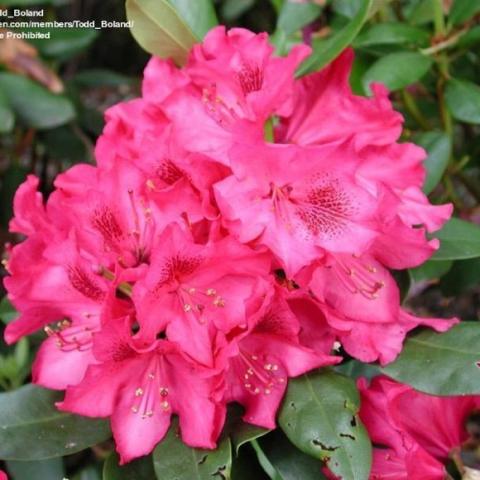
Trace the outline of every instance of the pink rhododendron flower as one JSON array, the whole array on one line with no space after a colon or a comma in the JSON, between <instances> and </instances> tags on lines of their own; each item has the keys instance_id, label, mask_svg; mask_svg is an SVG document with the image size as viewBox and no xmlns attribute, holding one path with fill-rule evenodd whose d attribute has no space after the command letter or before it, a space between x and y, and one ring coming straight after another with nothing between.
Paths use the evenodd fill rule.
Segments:
<instances>
[{"instance_id":1,"label":"pink rhododendron flower","mask_svg":"<svg viewBox=\"0 0 480 480\"><path fill-rule=\"evenodd\" d=\"M375 219L377 204L374 197L356 182L355 176L358 160L347 145L337 148L302 149L294 146L241 145L233 149L231 154L233 175L214 186L217 200L226 226L244 242L252 241L269 247L276 255L288 275L292 276L328 251L363 253L375 236Z\"/></svg>"},{"instance_id":2,"label":"pink rhododendron flower","mask_svg":"<svg viewBox=\"0 0 480 480\"><path fill-rule=\"evenodd\" d=\"M445 465L449 462L451 452L462 445L468 437L465 423L469 415L478 411L480 404L480 396L436 397L415 391L409 386L400 384L384 376L373 378L369 386L364 379L358 381L362 399L360 415L375 446L371 476L371 480L395 479L400 480L444 480L446 473Z\"/></svg>"},{"instance_id":3,"label":"pink rhododendron flower","mask_svg":"<svg viewBox=\"0 0 480 480\"><path fill-rule=\"evenodd\" d=\"M411 143L397 143L403 118L393 110L384 86L373 86L374 98L354 96L348 84L353 54L349 49L322 71L296 80L294 71L310 50L298 45L285 57L275 56L266 34L217 27L192 49L186 66L180 70L169 60L151 59L145 70L141 97L112 107L106 112L106 125L95 149L96 165L77 165L56 177L53 193L44 202L32 175L17 190L10 230L25 237L9 251L5 284L10 299L21 316L6 327L5 338L9 344L43 327L47 335L33 364L33 381L48 388L67 390L60 409L92 417L110 417L117 448L123 463L152 451L168 430L172 413L179 416L182 441L194 447L214 448L225 421L227 404L234 401L244 406L244 421L272 429L290 377L342 361L331 352L338 341L347 353L363 361L389 363L400 353L406 333L421 324L443 332L458 320L419 319L401 308L399 291L389 269L406 269L423 263L440 245L425 235L439 229L452 213L451 205L432 206L422 192L425 152ZM405 425L394 428L407 431L412 447L406 453L398 443L384 443L390 450L376 453L375 465L389 463L393 471L427 465L436 472L438 456ZM265 127L274 128L274 138L265 139Z\"/></svg>"}]
</instances>

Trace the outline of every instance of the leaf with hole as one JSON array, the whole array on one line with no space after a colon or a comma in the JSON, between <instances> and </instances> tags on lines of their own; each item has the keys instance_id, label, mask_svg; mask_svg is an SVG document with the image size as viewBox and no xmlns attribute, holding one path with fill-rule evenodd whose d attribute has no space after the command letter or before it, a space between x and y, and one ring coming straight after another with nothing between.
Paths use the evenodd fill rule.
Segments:
<instances>
[{"instance_id":1,"label":"leaf with hole","mask_svg":"<svg viewBox=\"0 0 480 480\"><path fill-rule=\"evenodd\" d=\"M288 388L279 417L279 424L291 442L302 451L327 463L330 470L344 480L368 480L371 462L371 445L366 431L358 416L359 404L359 396L354 380L325 369L290 380Z\"/></svg>"},{"instance_id":2,"label":"leaf with hole","mask_svg":"<svg viewBox=\"0 0 480 480\"><path fill-rule=\"evenodd\" d=\"M218 446L216 450L207 450L197 449L189 447L183 443L178 433L178 422L173 422L165 438L158 444L153 453L154 468L157 479L162 480L166 479L171 480L210 480L213 478L229 478L231 470L232 460L231 444L229 438L219 440Z\"/></svg>"}]
</instances>

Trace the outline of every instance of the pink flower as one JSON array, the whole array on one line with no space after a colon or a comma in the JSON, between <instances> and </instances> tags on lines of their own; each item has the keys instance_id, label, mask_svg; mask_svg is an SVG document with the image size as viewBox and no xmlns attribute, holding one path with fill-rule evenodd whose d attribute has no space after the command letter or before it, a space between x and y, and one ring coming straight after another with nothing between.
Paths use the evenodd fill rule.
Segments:
<instances>
[{"instance_id":1,"label":"pink flower","mask_svg":"<svg viewBox=\"0 0 480 480\"><path fill-rule=\"evenodd\" d=\"M375 446L371 480L378 480L394 478L400 480L443 480L446 474L445 465L452 450L461 446L468 436L465 426L465 422L469 414L478 411L480 404L480 396L436 397L414 391L410 386L400 384L384 376L373 378L369 387L363 378L358 383L361 393L362 401L360 415Z\"/></svg>"},{"instance_id":2,"label":"pink flower","mask_svg":"<svg viewBox=\"0 0 480 480\"><path fill-rule=\"evenodd\" d=\"M375 97L371 99L353 95L349 84L349 80L353 59L353 50L347 48L336 60L319 72L305 76L296 83L295 98L291 115L283 120L276 133L277 142L292 143L304 146L331 143L341 143L351 138L357 150L373 145L389 145L397 140L401 132L402 116L394 111L388 97L388 93L384 86L377 84L372 86Z\"/></svg>"},{"instance_id":3,"label":"pink flower","mask_svg":"<svg viewBox=\"0 0 480 480\"><path fill-rule=\"evenodd\" d=\"M134 287L133 296L137 309L141 336L149 341L165 328L169 339L178 343L186 353L196 360L212 367L214 346L220 331L226 335L235 328L246 328L248 317L258 309L264 300L269 288L268 279L271 260L266 253L256 252L228 237L222 240L202 245L195 243L191 235L173 225L164 231L157 243L162 246L152 254L148 272ZM163 312L162 316L157 315L159 311Z\"/></svg>"},{"instance_id":4,"label":"pink flower","mask_svg":"<svg viewBox=\"0 0 480 480\"><path fill-rule=\"evenodd\" d=\"M132 318L128 316L123 318L113 318L94 338L94 354L98 362L89 366L81 383L67 388L65 399L57 405L62 410L93 417L111 417L112 429L122 464L137 457L148 454L165 435L169 427L172 413L179 415L182 440L191 447L215 448L217 438L223 426L225 407L215 401L216 379L207 375L193 363L188 361L177 346L168 340L156 340L147 348L139 348L131 335Z\"/></svg>"},{"instance_id":5,"label":"pink flower","mask_svg":"<svg viewBox=\"0 0 480 480\"><path fill-rule=\"evenodd\" d=\"M268 117L275 114L290 115L294 86L294 70L311 50L304 45L293 48L287 57L275 57L266 34L255 34L243 29L232 29L227 32L224 27L216 27L208 33L202 44L194 46L184 72L178 73L171 63L153 59L147 68L144 89L145 98L153 104L159 104L173 124L172 134L187 150L205 154L225 165L229 165L228 152L235 138L260 140L263 136L264 124ZM159 77L167 79L166 86L159 87L155 86ZM191 134L191 125L195 125L196 135Z\"/></svg>"},{"instance_id":6,"label":"pink flower","mask_svg":"<svg viewBox=\"0 0 480 480\"><path fill-rule=\"evenodd\" d=\"M245 407L245 413L243 419L247 422L267 428L276 428L275 415L286 389L288 378L300 375L315 368L338 363L342 358L328 355L329 351L315 351L301 345L299 340L300 324L278 288L270 303L250 326L248 331L239 335L238 339L229 347L229 351L226 401L237 401Z\"/></svg>"},{"instance_id":7,"label":"pink flower","mask_svg":"<svg viewBox=\"0 0 480 480\"><path fill-rule=\"evenodd\" d=\"M5 472L4 472L0 470L0 480L8 480L8 478Z\"/></svg>"},{"instance_id":8,"label":"pink flower","mask_svg":"<svg viewBox=\"0 0 480 480\"><path fill-rule=\"evenodd\" d=\"M361 253L369 246L375 236L375 219L377 204L374 197L357 182L355 176L358 161L348 146L303 149L295 146L239 145L231 153L234 174L213 187L226 227L243 242L254 241L271 249L289 276L293 276L302 268L321 256L327 251Z\"/></svg>"},{"instance_id":9,"label":"pink flower","mask_svg":"<svg viewBox=\"0 0 480 480\"><path fill-rule=\"evenodd\" d=\"M426 325L438 331L446 331L459 321L458 319L447 320L415 317L402 309L400 305L400 296L398 287L391 275L375 258L369 255L358 256L346 254L329 254L323 262L313 269L310 278L306 270L299 278L300 284L308 284L317 302L317 309L321 310L322 316L333 329L347 352L364 363L379 360L382 365L392 362L400 352L406 333L419 325ZM320 318L319 314L311 313L316 318Z\"/></svg>"}]
</instances>

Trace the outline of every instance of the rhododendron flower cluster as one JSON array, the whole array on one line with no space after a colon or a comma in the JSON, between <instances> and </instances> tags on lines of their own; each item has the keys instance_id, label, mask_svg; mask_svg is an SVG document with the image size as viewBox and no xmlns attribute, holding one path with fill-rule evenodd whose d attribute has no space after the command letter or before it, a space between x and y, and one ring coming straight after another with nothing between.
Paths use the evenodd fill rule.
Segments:
<instances>
[{"instance_id":1,"label":"rhododendron flower cluster","mask_svg":"<svg viewBox=\"0 0 480 480\"><path fill-rule=\"evenodd\" d=\"M93 417L109 417L122 463L148 453L166 435L172 414L178 415L182 441L194 447L214 448L225 419L227 403L238 402L245 408L244 421L273 429L276 413L290 378L319 367L338 363L343 357L331 353L336 342L359 361L389 363L399 354L406 332L422 324L444 332L457 320L419 319L401 308L399 290L388 269L411 268L427 260L438 247L438 240L428 240L425 233L438 230L451 214L451 205L432 206L422 192L425 152L411 143L398 143L403 118L393 110L384 86L373 85L373 98L353 96L348 82L353 56L349 49L324 70L296 80L294 70L310 51L308 46L295 46L287 57L276 57L266 35L217 27L191 50L187 65L179 70L172 62L153 58L146 67L141 97L115 106L106 112L106 128L96 147L96 166L78 164L56 178L55 189L44 204L35 177L30 176L16 193L11 230L27 238L10 250L5 287L20 317L8 326L5 336L9 344L43 327L48 335L33 366L33 381L41 386L67 391L59 409Z\"/></svg>"},{"instance_id":2,"label":"rhododendron flower cluster","mask_svg":"<svg viewBox=\"0 0 480 480\"><path fill-rule=\"evenodd\" d=\"M410 386L401 384L381 375L373 379L369 386L363 378L359 381L362 403L360 415L376 448L374 448L371 480L384 480L393 478L397 480L443 480L448 477L446 467L455 457L454 453L469 441L467 428L468 419L473 415L479 416L480 396L466 396L436 397L415 391ZM473 451L468 456L468 448L462 466L468 470L469 457L476 458Z\"/></svg>"}]
</instances>

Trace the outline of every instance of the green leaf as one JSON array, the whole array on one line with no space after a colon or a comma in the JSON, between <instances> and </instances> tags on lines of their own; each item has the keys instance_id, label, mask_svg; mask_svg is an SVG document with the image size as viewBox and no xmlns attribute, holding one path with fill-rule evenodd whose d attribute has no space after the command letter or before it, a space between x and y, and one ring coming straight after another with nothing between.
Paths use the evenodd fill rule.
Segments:
<instances>
[{"instance_id":1,"label":"green leaf","mask_svg":"<svg viewBox=\"0 0 480 480\"><path fill-rule=\"evenodd\" d=\"M430 131L432 132L426 132L416 136L413 140L428 151L428 157L423 163L427 170L427 176L423 188L424 193L427 194L431 193L441 179L450 159L451 151L451 141L449 136L442 132Z\"/></svg>"},{"instance_id":2,"label":"green leaf","mask_svg":"<svg viewBox=\"0 0 480 480\"><path fill-rule=\"evenodd\" d=\"M431 58L416 52L397 52L383 56L378 60L368 69L363 78L363 82L366 90L369 91L369 86L371 82L381 82L391 91L398 90L416 82L422 78L429 70L433 62Z\"/></svg>"},{"instance_id":3,"label":"green leaf","mask_svg":"<svg viewBox=\"0 0 480 480\"><path fill-rule=\"evenodd\" d=\"M471 18L480 11L480 3L476 0L455 0L450 10L449 17L449 23L454 26L464 22Z\"/></svg>"},{"instance_id":4,"label":"green leaf","mask_svg":"<svg viewBox=\"0 0 480 480\"><path fill-rule=\"evenodd\" d=\"M193 3L192 0L169 0L182 19L185 21L195 35L198 40L203 39L207 32L218 24L218 22L214 8L211 0L195 0Z\"/></svg>"},{"instance_id":5,"label":"green leaf","mask_svg":"<svg viewBox=\"0 0 480 480\"><path fill-rule=\"evenodd\" d=\"M189 49L198 40L192 31L171 4L166 0L126 0L127 19L133 22L132 34L140 45L147 51L162 58L172 58L178 66L185 64Z\"/></svg>"},{"instance_id":6,"label":"green leaf","mask_svg":"<svg viewBox=\"0 0 480 480\"><path fill-rule=\"evenodd\" d=\"M8 100L5 95L1 90L0 92L0 133L6 133L10 132L13 128L14 124L14 116L13 112L10 107Z\"/></svg>"},{"instance_id":7,"label":"green leaf","mask_svg":"<svg viewBox=\"0 0 480 480\"><path fill-rule=\"evenodd\" d=\"M421 0L415 4L407 4L407 8L413 5L413 8L409 8L409 10L406 16L409 22L414 25L422 25L427 23L433 20L434 10L432 7L432 1L439 1L437 0Z\"/></svg>"},{"instance_id":8,"label":"green leaf","mask_svg":"<svg viewBox=\"0 0 480 480\"><path fill-rule=\"evenodd\" d=\"M451 218L440 231L436 232L433 236L440 239L440 247L431 258L431 260L452 260L473 258L480 257L480 226L457 218Z\"/></svg>"},{"instance_id":9,"label":"green leaf","mask_svg":"<svg viewBox=\"0 0 480 480\"><path fill-rule=\"evenodd\" d=\"M297 75L300 76L321 68L337 57L353 40L358 34L368 17L369 11L372 4L372 0L361 0L361 5L353 19L342 29L315 47L313 52L300 66L297 71Z\"/></svg>"},{"instance_id":10,"label":"green leaf","mask_svg":"<svg viewBox=\"0 0 480 480\"><path fill-rule=\"evenodd\" d=\"M453 261L449 260L444 261L428 261L418 267L409 270L411 276L414 282L418 283L424 281L438 281L445 273L449 271L453 264Z\"/></svg>"},{"instance_id":11,"label":"green leaf","mask_svg":"<svg viewBox=\"0 0 480 480\"><path fill-rule=\"evenodd\" d=\"M9 460L40 460L72 454L105 440L111 435L106 421L86 418L64 413L57 410L53 403L61 398L61 394L31 385L26 385L15 391L0 394L0 459Z\"/></svg>"},{"instance_id":12,"label":"green leaf","mask_svg":"<svg viewBox=\"0 0 480 480\"><path fill-rule=\"evenodd\" d=\"M314 457L326 462L331 471L345 480L368 480L371 461L371 445L367 433L358 416L359 402L359 395L353 380L325 369L290 380L288 390L279 417L279 424L291 442L302 451Z\"/></svg>"},{"instance_id":13,"label":"green leaf","mask_svg":"<svg viewBox=\"0 0 480 480\"><path fill-rule=\"evenodd\" d=\"M352 359L334 367L334 370L344 375L354 379L358 379L360 377L372 378L380 373L380 367L376 364L370 364L361 362L354 359Z\"/></svg>"},{"instance_id":14,"label":"green leaf","mask_svg":"<svg viewBox=\"0 0 480 480\"><path fill-rule=\"evenodd\" d=\"M288 36L294 33L305 25L315 20L319 16L322 11L322 6L312 3L294 3L288 0L285 0L278 19L277 28L282 29Z\"/></svg>"},{"instance_id":15,"label":"green leaf","mask_svg":"<svg viewBox=\"0 0 480 480\"><path fill-rule=\"evenodd\" d=\"M9 73L0 73L0 87L6 95L8 99L10 107L15 113L18 119L26 126L39 129L52 128L66 123L75 117L75 112L72 104L69 99L62 95L54 94L28 78L22 76Z\"/></svg>"},{"instance_id":16,"label":"green leaf","mask_svg":"<svg viewBox=\"0 0 480 480\"><path fill-rule=\"evenodd\" d=\"M461 121L476 124L480 124L480 86L465 80L450 79L447 83L445 93L445 99L452 116Z\"/></svg>"},{"instance_id":17,"label":"green leaf","mask_svg":"<svg viewBox=\"0 0 480 480\"><path fill-rule=\"evenodd\" d=\"M19 314L12 305L9 299L5 295L0 302L0 320L5 324L9 323L17 318Z\"/></svg>"},{"instance_id":18,"label":"green leaf","mask_svg":"<svg viewBox=\"0 0 480 480\"><path fill-rule=\"evenodd\" d=\"M276 431L264 438L260 443L261 448L271 464L278 473L282 480L324 480L325 478L321 471L322 463L298 450L289 441L278 429Z\"/></svg>"},{"instance_id":19,"label":"green leaf","mask_svg":"<svg viewBox=\"0 0 480 480\"><path fill-rule=\"evenodd\" d=\"M479 43L480 43L480 25L477 25L469 30L459 38L457 45L462 48L469 48Z\"/></svg>"},{"instance_id":20,"label":"green leaf","mask_svg":"<svg viewBox=\"0 0 480 480\"><path fill-rule=\"evenodd\" d=\"M373 25L357 37L353 43L354 47L365 47L375 45L393 45L410 44L423 46L427 44L429 39L429 33L421 28L412 26L404 23L379 23Z\"/></svg>"},{"instance_id":21,"label":"green leaf","mask_svg":"<svg viewBox=\"0 0 480 480\"><path fill-rule=\"evenodd\" d=\"M50 33L50 37L47 42L43 39L35 39L28 41L36 47L43 56L60 60L65 60L81 52L91 45L94 40L98 37L98 31L91 28L34 28L30 29L23 29L24 32L29 32Z\"/></svg>"},{"instance_id":22,"label":"green leaf","mask_svg":"<svg viewBox=\"0 0 480 480\"><path fill-rule=\"evenodd\" d=\"M196 449L186 446L177 433L177 422L173 422L167 435L158 445L153 452L154 467L156 475L159 480L212 480L212 478L229 478L231 470L232 459L231 444L229 438L221 440L216 450L208 450Z\"/></svg>"},{"instance_id":23,"label":"green leaf","mask_svg":"<svg viewBox=\"0 0 480 480\"><path fill-rule=\"evenodd\" d=\"M480 284L480 258L475 259L461 260L455 262L450 270L442 279L440 283L440 287L443 294L447 296L455 296L460 294L470 288ZM434 262L438 264L442 262Z\"/></svg>"},{"instance_id":24,"label":"green leaf","mask_svg":"<svg viewBox=\"0 0 480 480\"><path fill-rule=\"evenodd\" d=\"M107 459L104 464L103 471L103 480L151 480L155 478L155 473L154 473L152 457L150 456L140 458L129 463L123 466L119 466L119 458L116 453L112 453Z\"/></svg>"},{"instance_id":25,"label":"green leaf","mask_svg":"<svg viewBox=\"0 0 480 480\"><path fill-rule=\"evenodd\" d=\"M251 441L259 438L265 435L271 431L260 427L256 426L240 421L232 429L230 437L231 437L232 445L236 454L238 454L240 447L245 444Z\"/></svg>"},{"instance_id":26,"label":"green leaf","mask_svg":"<svg viewBox=\"0 0 480 480\"><path fill-rule=\"evenodd\" d=\"M13 480L60 480L64 477L65 473L62 458L51 458L53 459L41 460L32 462L10 461L6 461L8 471L11 475Z\"/></svg>"},{"instance_id":27,"label":"green leaf","mask_svg":"<svg viewBox=\"0 0 480 480\"><path fill-rule=\"evenodd\" d=\"M401 382L406 383L421 391L435 395L467 395L480 393L480 352L478 347L480 343L480 324L476 322L462 322L445 333L440 334L430 330L426 330L408 339L405 343L402 352L397 360L383 369L384 373Z\"/></svg>"}]
</instances>

